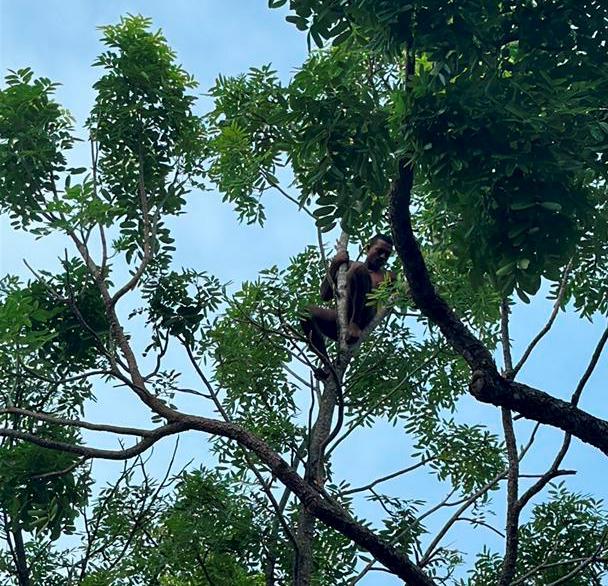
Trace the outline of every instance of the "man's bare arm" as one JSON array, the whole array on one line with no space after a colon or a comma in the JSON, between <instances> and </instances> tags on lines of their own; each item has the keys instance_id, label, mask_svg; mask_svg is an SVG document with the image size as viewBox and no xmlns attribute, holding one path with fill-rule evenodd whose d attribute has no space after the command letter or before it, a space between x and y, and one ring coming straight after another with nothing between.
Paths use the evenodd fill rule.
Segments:
<instances>
[{"instance_id":1,"label":"man's bare arm","mask_svg":"<svg viewBox=\"0 0 608 586\"><path fill-rule=\"evenodd\" d=\"M321 297L324 301L328 301L332 299L334 292L334 285L336 282L337 271L342 264L350 262L349 261L348 253L344 252L339 252L332 260L328 272L322 281L320 291Z\"/></svg>"}]
</instances>

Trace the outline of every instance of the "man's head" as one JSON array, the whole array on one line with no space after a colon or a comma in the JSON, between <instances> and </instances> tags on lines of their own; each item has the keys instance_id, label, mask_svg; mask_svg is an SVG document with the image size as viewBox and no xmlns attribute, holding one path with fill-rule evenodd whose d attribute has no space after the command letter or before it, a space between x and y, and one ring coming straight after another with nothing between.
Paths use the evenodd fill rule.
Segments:
<instances>
[{"instance_id":1,"label":"man's head","mask_svg":"<svg viewBox=\"0 0 608 586\"><path fill-rule=\"evenodd\" d=\"M393 242L390 236L382 234L376 234L369 242L367 249L366 265L372 270L378 270L386 263L393 249Z\"/></svg>"}]
</instances>

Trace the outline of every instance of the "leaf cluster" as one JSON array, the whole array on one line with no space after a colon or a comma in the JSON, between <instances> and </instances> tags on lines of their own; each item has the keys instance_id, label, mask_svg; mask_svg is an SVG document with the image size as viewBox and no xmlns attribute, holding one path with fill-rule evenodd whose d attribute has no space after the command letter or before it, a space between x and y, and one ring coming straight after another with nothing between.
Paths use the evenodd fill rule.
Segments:
<instances>
[{"instance_id":1,"label":"leaf cluster","mask_svg":"<svg viewBox=\"0 0 608 586\"><path fill-rule=\"evenodd\" d=\"M43 221L48 192L54 193L56 174L66 169L65 151L71 149L75 140L72 134L73 122L70 116L52 97L58 85L45 77L34 79L32 69L26 68L11 72L5 77L6 87L0 91L0 211L9 213L14 228L28 228L32 223Z\"/></svg>"}]
</instances>

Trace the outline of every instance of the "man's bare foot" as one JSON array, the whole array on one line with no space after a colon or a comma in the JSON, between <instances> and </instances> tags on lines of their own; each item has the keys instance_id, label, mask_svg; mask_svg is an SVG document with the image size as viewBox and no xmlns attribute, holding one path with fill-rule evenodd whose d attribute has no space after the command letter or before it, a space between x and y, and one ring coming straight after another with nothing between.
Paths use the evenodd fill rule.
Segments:
<instances>
[{"instance_id":1,"label":"man's bare foot","mask_svg":"<svg viewBox=\"0 0 608 586\"><path fill-rule=\"evenodd\" d=\"M348 324L346 340L348 344L353 344L357 342L361 336L362 332L359 326L355 323L352 322Z\"/></svg>"}]
</instances>

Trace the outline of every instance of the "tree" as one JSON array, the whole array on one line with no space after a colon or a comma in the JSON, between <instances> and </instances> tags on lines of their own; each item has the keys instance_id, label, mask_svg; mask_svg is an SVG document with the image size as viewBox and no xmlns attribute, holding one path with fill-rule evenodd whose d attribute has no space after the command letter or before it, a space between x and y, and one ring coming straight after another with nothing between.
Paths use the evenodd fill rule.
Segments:
<instances>
[{"instance_id":1,"label":"tree","mask_svg":"<svg viewBox=\"0 0 608 586\"><path fill-rule=\"evenodd\" d=\"M577 406L608 338L605 330L569 402L518 381L517 375L562 308L590 317L606 314L606 164L608 71L603 58L608 10L599 2L428 2L292 0L290 20L318 46L287 86L266 66L234 78L220 77L211 91L214 107L203 117L194 114L193 80L179 65L162 35L140 16L101 29L106 50L94 64L103 70L87 129L92 158L89 169L69 167L67 156L76 139L71 118L53 99L54 84L26 68L9 74L0 96L0 204L15 226L41 237L58 232L71 241L75 257L64 257L60 275L33 270L32 282L4 281L0 319L3 408L3 491L0 495L8 551L4 563L7 583L62 582L78 584L336 584L357 582L377 563L409 584L598 584L606 571L606 514L600 502L556 484L526 518L523 510L553 481L572 472L561 467L573 437L608 454L608 423ZM274 189L293 201L319 228L319 247L308 246L284 268L271 267L232 295L215 276L172 266L173 241L166 219L182 212L189 191L215 185L244 222L264 222L264 192ZM318 299L318 285L327 268L323 235L340 226L340 248L355 238L362 245L376 229L390 226L404 277L375 294L381 309L359 344L348 346L343 336L332 352L331 376L323 383L312 378L315 361L298 326L303 309ZM384 418L402 426L414 443L412 466L358 488L333 479L331 453L356 430ZM89 505L89 459L138 459L160 439L194 430L210 436L222 470L186 471L154 484L140 459ZM444 536L458 521L488 527L492 491L507 480L504 552L481 551L467 579L454 574L463 562L461 552L444 545ZM98 384L124 384L148 410L156 427L131 428L86 421L82 408ZM539 292L543 279L551 284L554 312L518 362L511 357L509 314L517 296L524 304ZM449 486L449 497L434 505L394 498L377 487L390 478L426 469ZM563 441L547 470L522 491L520 466L542 424L563 430ZM504 441L481 424L463 424L454 415L467 387L475 399L501 408ZM82 430L107 432L137 441L128 448L100 449L83 441ZM81 513L86 520L82 546L73 552L52 544ZM379 527L360 519L353 498L361 492L380 505L386 516ZM212 418L179 409L182 393L195 394L216 410ZM537 424L529 440L519 447L512 410ZM148 339L143 353L126 330L129 320L144 322ZM183 352L184 372L164 367L169 347ZM184 388L180 379L188 367L199 379L199 389ZM142 307L128 315L120 308L126 295L139 299ZM337 273L338 312L344 314L344 273ZM436 533L427 527L429 516L451 512ZM362 552L373 557L362 570L356 560ZM504 360L500 371L493 357L499 347Z\"/></svg>"}]
</instances>

